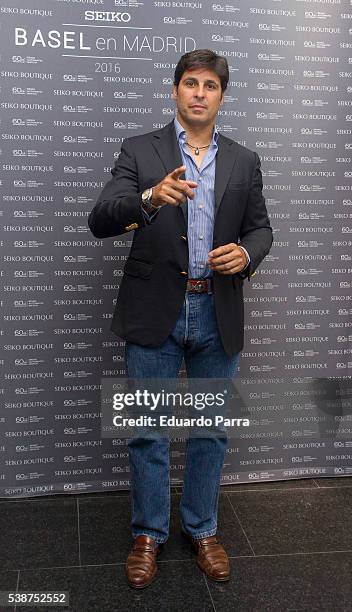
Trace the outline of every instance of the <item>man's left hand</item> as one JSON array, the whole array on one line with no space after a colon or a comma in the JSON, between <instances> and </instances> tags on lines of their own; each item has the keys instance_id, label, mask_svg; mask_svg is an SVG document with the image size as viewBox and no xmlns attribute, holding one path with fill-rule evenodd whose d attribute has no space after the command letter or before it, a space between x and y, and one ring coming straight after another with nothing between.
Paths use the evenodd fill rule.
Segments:
<instances>
[{"instance_id":1,"label":"man's left hand","mask_svg":"<svg viewBox=\"0 0 352 612\"><path fill-rule=\"evenodd\" d=\"M241 271L247 266L247 258L244 250L234 243L228 243L230 244L223 245L209 252L208 257L208 262L210 269L222 274L233 274Z\"/></svg>"}]
</instances>

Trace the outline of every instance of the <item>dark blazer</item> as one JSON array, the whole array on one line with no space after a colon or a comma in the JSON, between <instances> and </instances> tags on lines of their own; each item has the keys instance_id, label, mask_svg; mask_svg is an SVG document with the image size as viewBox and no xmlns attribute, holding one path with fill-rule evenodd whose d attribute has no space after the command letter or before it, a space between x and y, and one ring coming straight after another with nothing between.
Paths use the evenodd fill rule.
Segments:
<instances>
[{"instance_id":1,"label":"dark blazer","mask_svg":"<svg viewBox=\"0 0 352 612\"><path fill-rule=\"evenodd\" d=\"M119 158L111 172L113 176L105 186L88 218L89 227L96 238L112 237L134 230L133 241L120 287L111 328L119 337L144 346L157 347L165 341L175 325L184 300L188 267L187 222L187 202L179 207L164 205L148 225L141 209L141 194L146 188L156 185L170 172L183 164L175 131L173 121L160 130L124 139ZM214 273L214 299L219 330L225 351L231 356L243 348L244 313L243 296L243 277L249 279L270 249L273 239L262 190L262 179L258 154L219 134L215 179L215 214L213 240L213 248L233 242L243 245L250 255L251 263L245 272L229 275Z\"/></svg>"}]
</instances>

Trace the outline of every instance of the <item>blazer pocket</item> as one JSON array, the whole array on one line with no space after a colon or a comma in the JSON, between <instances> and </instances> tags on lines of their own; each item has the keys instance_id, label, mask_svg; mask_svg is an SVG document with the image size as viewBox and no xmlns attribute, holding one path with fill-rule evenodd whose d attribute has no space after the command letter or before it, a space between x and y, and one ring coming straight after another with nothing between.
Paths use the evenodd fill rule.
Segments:
<instances>
[{"instance_id":1,"label":"blazer pocket","mask_svg":"<svg viewBox=\"0 0 352 612\"><path fill-rule=\"evenodd\" d=\"M227 189L232 190L244 190L249 188L249 184L248 181L230 181L227 186Z\"/></svg>"},{"instance_id":2,"label":"blazer pocket","mask_svg":"<svg viewBox=\"0 0 352 612\"><path fill-rule=\"evenodd\" d=\"M153 267L153 264L139 260L131 258L129 258L126 262L124 269L125 274L142 278L149 278L151 275Z\"/></svg>"},{"instance_id":3,"label":"blazer pocket","mask_svg":"<svg viewBox=\"0 0 352 612\"><path fill-rule=\"evenodd\" d=\"M235 274L232 276L234 288L237 289L242 289L244 280L239 274Z\"/></svg>"}]
</instances>

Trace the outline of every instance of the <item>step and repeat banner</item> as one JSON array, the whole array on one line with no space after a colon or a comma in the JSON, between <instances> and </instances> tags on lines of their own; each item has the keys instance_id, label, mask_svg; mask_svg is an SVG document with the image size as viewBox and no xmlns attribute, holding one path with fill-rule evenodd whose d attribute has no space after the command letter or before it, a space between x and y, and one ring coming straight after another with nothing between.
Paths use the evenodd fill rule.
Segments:
<instances>
[{"instance_id":1,"label":"step and repeat banner","mask_svg":"<svg viewBox=\"0 0 352 612\"><path fill-rule=\"evenodd\" d=\"M174 68L181 55L196 48L210 48L228 58L231 80L216 124L223 134L258 152L261 158L267 208L274 231L274 247L249 284L245 282L246 340L238 374L242 393L241 416L250 416L251 428L230 441L222 483L352 474L352 413L349 386L352 370L352 304L351 300L352 240L352 3L347 0L255 0L248 2L101 0L4 0L0 9L1 233L1 362L3 374L1 391L0 490L1 497L43 495L48 493L129 489L129 473L126 440L101 438L100 428L102 379L125 377L124 342L111 333L110 324L124 265L132 239L132 232L104 241L93 239L86 220L109 175L124 138L162 127L175 117L171 92ZM181 483L185 449L183 437L174 439L171 449L171 482Z\"/></svg>"}]
</instances>

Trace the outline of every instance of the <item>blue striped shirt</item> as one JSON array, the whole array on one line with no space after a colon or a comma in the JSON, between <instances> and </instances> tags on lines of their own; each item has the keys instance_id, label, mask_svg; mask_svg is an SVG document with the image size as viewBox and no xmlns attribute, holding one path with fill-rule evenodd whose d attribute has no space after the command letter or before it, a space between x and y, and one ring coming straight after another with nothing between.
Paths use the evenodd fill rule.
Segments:
<instances>
[{"instance_id":1,"label":"blue striped shirt","mask_svg":"<svg viewBox=\"0 0 352 612\"><path fill-rule=\"evenodd\" d=\"M189 261L188 274L189 278L201 278L210 277L214 274L207 264L208 253L212 250L215 206L215 193L214 189L215 179L216 156L218 148L218 131L214 125L212 140L199 169L192 156L187 150L185 130L175 116L174 123L183 163L186 167L185 175L187 180L197 181L198 187L194 189L194 200L187 198L188 206L188 226L187 230L188 238Z\"/></svg>"},{"instance_id":2,"label":"blue striped shirt","mask_svg":"<svg viewBox=\"0 0 352 612\"><path fill-rule=\"evenodd\" d=\"M219 133L214 125L212 140L199 169L191 154L187 151L186 138L186 132L175 116L174 121L175 129L183 163L186 167L185 175L187 180L197 181L198 187L194 189L194 200L187 198L188 206L188 225L187 230L189 259L188 278L203 278L212 277L213 273L208 264L208 254L213 248L213 237L215 210L215 180L216 156L218 149L218 139ZM148 224L158 211L148 214L142 207L142 212ZM241 247L247 256L247 263L243 270L245 270L250 261L250 257L245 247Z\"/></svg>"}]
</instances>

